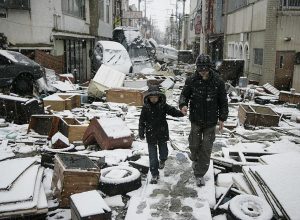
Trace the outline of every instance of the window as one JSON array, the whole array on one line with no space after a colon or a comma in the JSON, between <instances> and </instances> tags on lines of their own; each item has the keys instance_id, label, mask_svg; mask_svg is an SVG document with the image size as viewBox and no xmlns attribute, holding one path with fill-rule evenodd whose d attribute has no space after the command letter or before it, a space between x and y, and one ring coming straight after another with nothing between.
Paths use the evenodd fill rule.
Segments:
<instances>
[{"instance_id":1,"label":"window","mask_svg":"<svg viewBox=\"0 0 300 220\"><path fill-rule=\"evenodd\" d=\"M68 14L74 16L84 19L85 19L85 0L62 0L62 10L64 14Z\"/></svg>"},{"instance_id":2,"label":"window","mask_svg":"<svg viewBox=\"0 0 300 220\"><path fill-rule=\"evenodd\" d=\"M98 10L100 20L104 21L104 0L99 0L99 12Z\"/></svg>"},{"instance_id":3,"label":"window","mask_svg":"<svg viewBox=\"0 0 300 220\"><path fill-rule=\"evenodd\" d=\"M2 66L7 65L11 64L10 63L7 58L4 57L0 55L0 65Z\"/></svg>"},{"instance_id":4,"label":"window","mask_svg":"<svg viewBox=\"0 0 300 220\"><path fill-rule=\"evenodd\" d=\"M254 48L254 64L261 65L263 64L263 49L259 48Z\"/></svg>"}]
</instances>

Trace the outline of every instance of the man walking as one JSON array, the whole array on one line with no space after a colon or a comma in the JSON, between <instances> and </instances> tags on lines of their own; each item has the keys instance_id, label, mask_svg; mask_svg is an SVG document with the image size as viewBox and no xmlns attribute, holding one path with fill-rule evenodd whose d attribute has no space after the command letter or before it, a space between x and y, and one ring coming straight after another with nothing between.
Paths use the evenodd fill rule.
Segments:
<instances>
[{"instance_id":1,"label":"man walking","mask_svg":"<svg viewBox=\"0 0 300 220\"><path fill-rule=\"evenodd\" d=\"M215 129L219 120L219 129L222 130L228 115L228 101L224 83L220 78L217 72L212 69L212 65L208 55L200 54L196 60L196 69L195 73L186 79L185 84L181 93L179 103L179 107L183 114L187 114L188 107L189 105L190 113L189 118L191 122L191 129L189 137L190 158L193 164L192 164L197 186L201 186L205 185L204 176L209 167L210 161L210 157L214 140L215 140Z\"/></svg>"}]
</instances>

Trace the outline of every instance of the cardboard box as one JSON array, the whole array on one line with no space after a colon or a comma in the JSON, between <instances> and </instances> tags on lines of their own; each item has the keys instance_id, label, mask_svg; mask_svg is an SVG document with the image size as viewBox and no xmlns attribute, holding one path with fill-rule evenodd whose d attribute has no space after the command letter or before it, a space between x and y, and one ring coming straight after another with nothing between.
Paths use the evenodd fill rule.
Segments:
<instances>
[{"instance_id":1,"label":"cardboard box","mask_svg":"<svg viewBox=\"0 0 300 220\"><path fill-rule=\"evenodd\" d=\"M55 156L54 170L51 187L54 192L54 194L58 200L59 206L65 208L70 206L70 196L73 194L98 189L99 183L100 174L100 170L87 156L71 154L62 154L62 153Z\"/></svg>"},{"instance_id":2,"label":"cardboard box","mask_svg":"<svg viewBox=\"0 0 300 220\"><path fill-rule=\"evenodd\" d=\"M270 108L265 106L240 104L239 106L238 115L239 120L241 124L247 125L258 126L266 126L264 127L278 126L279 121L280 119L279 115Z\"/></svg>"},{"instance_id":3,"label":"cardboard box","mask_svg":"<svg viewBox=\"0 0 300 220\"><path fill-rule=\"evenodd\" d=\"M138 106L142 106L144 102L144 97L146 93L146 90L142 89L124 88L112 88L107 90L106 93L106 98L108 102L125 103L129 105Z\"/></svg>"}]
</instances>

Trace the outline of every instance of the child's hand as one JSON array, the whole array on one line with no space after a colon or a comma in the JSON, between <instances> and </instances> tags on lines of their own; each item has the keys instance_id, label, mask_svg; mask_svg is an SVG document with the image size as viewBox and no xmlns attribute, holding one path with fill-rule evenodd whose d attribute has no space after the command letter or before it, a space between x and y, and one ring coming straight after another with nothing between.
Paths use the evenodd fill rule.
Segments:
<instances>
[{"instance_id":1,"label":"child's hand","mask_svg":"<svg viewBox=\"0 0 300 220\"><path fill-rule=\"evenodd\" d=\"M181 109L182 114L186 116L187 114L188 109L187 106L183 106Z\"/></svg>"}]
</instances>

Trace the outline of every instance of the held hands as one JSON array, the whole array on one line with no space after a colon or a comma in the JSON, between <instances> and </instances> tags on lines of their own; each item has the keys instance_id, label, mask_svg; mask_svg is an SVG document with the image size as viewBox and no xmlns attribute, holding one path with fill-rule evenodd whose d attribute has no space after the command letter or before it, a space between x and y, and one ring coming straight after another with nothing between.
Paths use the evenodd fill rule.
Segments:
<instances>
[{"instance_id":1,"label":"held hands","mask_svg":"<svg viewBox=\"0 0 300 220\"><path fill-rule=\"evenodd\" d=\"M219 131L222 132L224 127L224 122L223 121L219 121Z\"/></svg>"},{"instance_id":2,"label":"held hands","mask_svg":"<svg viewBox=\"0 0 300 220\"><path fill-rule=\"evenodd\" d=\"M183 106L181 109L182 114L186 116L187 114L188 109L187 106Z\"/></svg>"}]
</instances>

